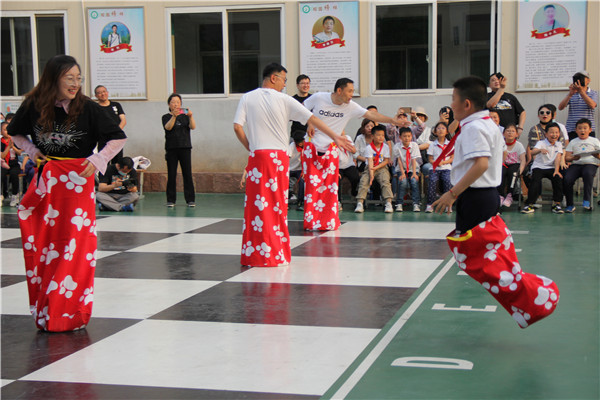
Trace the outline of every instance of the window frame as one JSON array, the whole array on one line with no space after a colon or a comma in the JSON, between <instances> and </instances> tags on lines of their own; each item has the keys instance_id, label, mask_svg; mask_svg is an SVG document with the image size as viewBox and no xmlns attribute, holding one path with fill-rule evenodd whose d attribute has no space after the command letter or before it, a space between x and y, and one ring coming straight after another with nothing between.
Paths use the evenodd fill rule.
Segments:
<instances>
[{"instance_id":1,"label":"window frame","mask_svg":"<svg viewBox=\"0 0 600 400\"><path fill-rule=\"evenodd\" d=\"M223 45L223 59L224 93L207 93L181 94L187 99L220 98L239 98L245 93L231 93L230 89L229 46L229 30L228 11L247 10L247 11L278 10L279 12L280 33L281 37L280 46L281 59L282 65L286 59L285 48L286 37L285 32L285 4L281 3L261 5L236 5L184 7L169 7L165 8L165 20L167 44L167 74L168 78L166 82L168 94L174 92L172 70L173 72L173 45L171 39L172 26L170 17L174 14L182 14L187 13L191 14L210 13L221 12L222 23Z\"/></svg>"},{"instance_id":2,"label":"window frame","mask_svg":"<svg viewBox=\"0 0 600 400\"><path fill-rule=\"evenodd\" d=\"M70 54L68 24L68 12L64 9L58 9L56 10L24 11L2 11L1 18L19 18L28 17L30 21L31 32L31 42L33 66L33 86L35 87L39 81L40 72L44 66L40 66L38 62L39 58L38 52L37 33L37 28L36 17L41 16L53 16L62 17L63 21L64 37L63 37L66 54ZM20 100L24 95L13 95L11 96L2 96L4 101L11 101ZM11 53L14 54L14 50L11 46Z\"/></svg>"},{"instance_id":3,"label":"window frame","mask_svg":"<svg viewBox=\"0 0 600 400\"><path fill-rule=\"evenodd\" d=\"M370 66L371 71L370 76L370 95L401 95L424 94L452 94L452 88L437 88L437 49L438 45L437 40L437 25L438 3L454 3L458 1L450 0L431 0L385 1L379 0L372 3L370 9L370 59L373 60ZM429 61L430 67L430 75L429 80L431 84L431 88L411 89L377 89L377 42L376 38L377 30L377 6L394 6L397 5L401 6L420 5L431 5L431 15L429 15L429 42L431 58ZM489 59L490 71L496 70L496 65L500 63L499 48L496 42L496 38L499 37L500 32L496 32L496 15L500 15L498 8L501 3L497 0L490 0L490 44ZM460 0L460 2L475 2L479 0ZM498 27L502 24L498 23Z\"/></svg>"}]
</instances>

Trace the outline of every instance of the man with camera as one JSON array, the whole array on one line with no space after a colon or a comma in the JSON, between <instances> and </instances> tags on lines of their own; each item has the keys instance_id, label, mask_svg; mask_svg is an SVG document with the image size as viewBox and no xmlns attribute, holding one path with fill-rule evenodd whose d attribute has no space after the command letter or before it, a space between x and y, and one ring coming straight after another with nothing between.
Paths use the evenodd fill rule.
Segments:
<instances>
[{"instance_id":1,"label":"man with camera","mask_svg":"<svg viewBox=\"0 0 600 400\"><path fill-rule=\"evenodd\" d=\"M132 212L139 198L137 183L137 173L134 167L133 160L129 157L124 157L114 165L108 165L105 175L101 176L96 195L98 206L100 211L123 211Z\"/></svg>"},{"instance_id":2,"label":"man with camera","mask_svg":"<svg viewBox=\"0 0 600 400\"><path fill-rule=\"evenodd\" d=\"M562 110L569 106L566 127L569 137L569 141L577 137L575 130L576 122L583 118L589 119L592 123L590 136L595 137L596 128L595 125L595 111L598 101L598 93L589 88L590 78L588 71L581 71L573 75L573 83L569 87L569 92L559 104L558 109Z\"/></svg>"},{"instance_id":3,"label":"man with camera","mask_svg":"<svg viewBox=\"0 0 600 400\"><path fill-rule=\"evenodd\" d=\"M500 125L504 127L509 124L515 124L517 127L517 133L518 137L523 131L524 124L526 119L526 112L516 97L512 94L505 91L507 84L507 78L499 72L490 75L489 82L489 87L492 91L488 93L488 101L485 106L490 110L493 110L497 112L500 118Z\"/></svg>"}]
</instances>

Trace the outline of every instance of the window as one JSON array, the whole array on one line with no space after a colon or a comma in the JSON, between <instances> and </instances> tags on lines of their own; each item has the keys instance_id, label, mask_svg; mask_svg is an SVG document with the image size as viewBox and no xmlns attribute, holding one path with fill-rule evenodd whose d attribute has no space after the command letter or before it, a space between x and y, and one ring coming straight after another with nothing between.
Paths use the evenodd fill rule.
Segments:
<instances>
[{"instance_id":1,"label":"window","mask_svg":"<svg viewBox=\"0 0 600 400\"><path fill-rule=\"evenodd\" d=\"M261 86L262 70L270 62L281 62L281 9L238 9L208 10L201 12L194 10L175 10L171 11L172 53L173 80L172 85L173 91L183 94L212 94L243 93Z\"/></svg>"},{"instance_id":2,"label":"window","mask_svg":"<svg viewBox=\"0 0 600 400\"><path fill-rule=\"evenodd\" d=\"M393 90L450 88L455 80L465 75L477 75L487 81L494 49L491 45L492 1L437 2L429 3L386 5L375 5L375 90ZM432 17L437 14L437 18Z\"/></svg>"},{"instance_id":3,"label":"window","mask_svg":"<svg viewBox=\"0 0 600 400\"><path fill-rule=\"evenodd\" d=\"M1 96L18 96L23 95L33 88L37 82L45 64L53 55L65 53L64 16L38 14L26 16L1 16Z\"/></svg>"}]
</instances>

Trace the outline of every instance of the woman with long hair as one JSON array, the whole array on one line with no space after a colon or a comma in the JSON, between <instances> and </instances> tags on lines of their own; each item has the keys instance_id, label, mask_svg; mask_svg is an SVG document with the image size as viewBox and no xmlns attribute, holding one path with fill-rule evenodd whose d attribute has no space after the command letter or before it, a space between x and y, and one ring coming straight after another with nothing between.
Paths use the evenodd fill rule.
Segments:
<instances>
[{"instance_id":1,"label":"woman with long hair","mask_svg":"<svg viewBox=\"0 0 600 400\"><path fill-rule=\"evenodd\" d=\"M96 261L97 239L96 235L94 177L96 171L104 173L108 162L120 151L126 140L125 134L96 103L81 92L83 80L80 67L74 57L59 54L48 61L38 84L28 93L7 129L17 146L27 152L38 165L37 173L22 200L18 209L25 262L31 312L39 330L59 332L84 328L91 317L94 290L93 284ZM97 155L92 152L101 139L108 143Z\"/></svg>"}]
</instances>

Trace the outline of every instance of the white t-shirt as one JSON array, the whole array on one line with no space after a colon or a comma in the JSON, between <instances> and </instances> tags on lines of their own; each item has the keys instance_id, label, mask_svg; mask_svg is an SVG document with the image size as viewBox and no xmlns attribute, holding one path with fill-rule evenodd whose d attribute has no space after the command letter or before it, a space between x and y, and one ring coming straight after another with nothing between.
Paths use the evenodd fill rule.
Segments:
<instances>
[{"instance_id":1,"label":"white t-shirt","mask_svg":"<svg viewBox=\"0 0 600 400\"><path fill-rule=\"evenodd\" d=\"M451 179L452 185L456 185L464 176L474 163L474 158L483 157L488 157L488 169L469 187L478 188L487 188L499 186L501 182L503 150L502 150L504 139L499 129L489 117L489 113L486 109L472 114L465 118L461 122L461 132L456 140L455 145L454 159L452 164Z\"/></svg>"},{"instance_id":2,"label":"white t-shirt","mask_svg":"<svg viewBox=\"0 0 600 400\"><path fill-rule=\"evenodd\" d=\"M400 142L394 145L393 150L393 159L397 160L396 167L396 171L400 171L399 164L402 164L406 173L412 171L412 160L417 160L417 166L416 171L419 172L419 162L421 158L421 154L416 142L409 142L409 150L405 149L403 144ZM410 155L411 161L407 169L406 163L407 157L407 151Z\"/></svg>"},{"instance_id":3,"label":"white t-shirt","mask_svg":"<svg viewBox=\"0 0 600 400\"><path fill-rule=\"evenodd\" d=\"M439 143L439 140L435 140L431 142L429 147L427 150L427 154L432 156L434 161L440 156L443 150L442 146L446 146L449 142L445 137L443 145ZM445 164L437 166L436 170L452 170L452 164Z\"/></svg>"},{"instance_id":4,"label":"white t-shirt","mask_svg":"<svg viewBox=\"0 0 600 400\"><path fill-rule=\"evenodd\" d=\"M513 144L512 150L511 148L509 151L508 146L504 145L506 146L507 155L505 160L505 164L507 165L516 164L520 164L520 155L525 153L526 152L524 146L518 141Z\"/></svg>"},{"instance_id":5,"label":"white t-shirt","mask_svg":"<svg viewBox=\"0 0 600 400\"><path fill-rule=\"evenodd\" d=\"M297 171L302 169L301 160L301 152L298 151L296 147L296 143L294 142L290 142L288 150L288 154L290 157L289 170L292 171Z\"/></svg>"},{"instance_id":6,"label":"white t-shirt","mask_svg":"<svg viewBox=\"0 0 600 400\"><path fill-rule=\"evenodd\" d=\"M555 169L555 160L558 155L563 153L562 143L557 140L552 146L546 139L540 141L535 145L534 149L543 149L548 150L548 154L538 153L535 157L531 169Z\"/></svg>"},{"instance_id":7,"label":"white t-shirt","mask_svg":"<svg viewBox=\"0 0 600 400\"><path fill-rule=\"evenodd\" d=\"M251 151L267 149L288 150L289 138L288 121L292 120L305 124L312 115L303 105L290 96L272 89L264 88L258 88L243 95L238 106L234 119L234 123L247 127L246 133Z\"/></svg>"},{"instance_id":8,"label":"white t-shirt","mask_svg":"<svg viewBox=\"0 0 600 400\"><path fill-rule=\"evenodd\" d=\"M600 140L594 137L589 136L586 140L582 140L578 137L572 140L567 146L565 150L573 153L573 155L577 155L579 153L584 153L596 150L600 150ZM600 165L600 160L595 157L590 155L581 158L577 160L572 161L573 164L587 164Z\"/></svg>"},{"instance_id":9,"label":"white t-shirt","mask_svg":"<svg viewBox=\"0 0 600 400\"><path fill-rule=\"evenodd\" d=\"M317 117L327 124L335 133L340 134L343 132L347 124L350 119L362 117L368 111L353 101L339 105L334 104L331 99L331 93L323 92L319 92L314 94L304 101L303 105ZM315 135L311 140L318 151L325 152L329 146L333 141L329 136L315 128Z\"/></svg>"},{"instance_id":10,"label":"white t-shirt","mask_svg":"<svg viewBox=\"0 0 600 400\"><path fill-rule=\"evenodd\" d=\"M346 150L340 148L339 150L338 148L339 158L339 169L345 169L355 165L354 160L354 154L351 153ZM352 145L352 140L349 136L345 135L344 136L344 137L350 145L351 143Z\"/></svg>"},{"instance_id":11,"label":"white t-shirt","mask_svg":"<svg viewBox=\"0 0 600 400\"><path fill-rule=\"evenodd\" d=\"M364 157L369 158L373 158L373 167L384 161L385 159L390 157L390 152L388 144L384 142L381 146L381 148L377 148L377 150L373 148L374 144L372 143L366 146L363 150L361 154ZM377 162L375 158L379 149L379 162Z\"/></svg>"}]
</instances>

